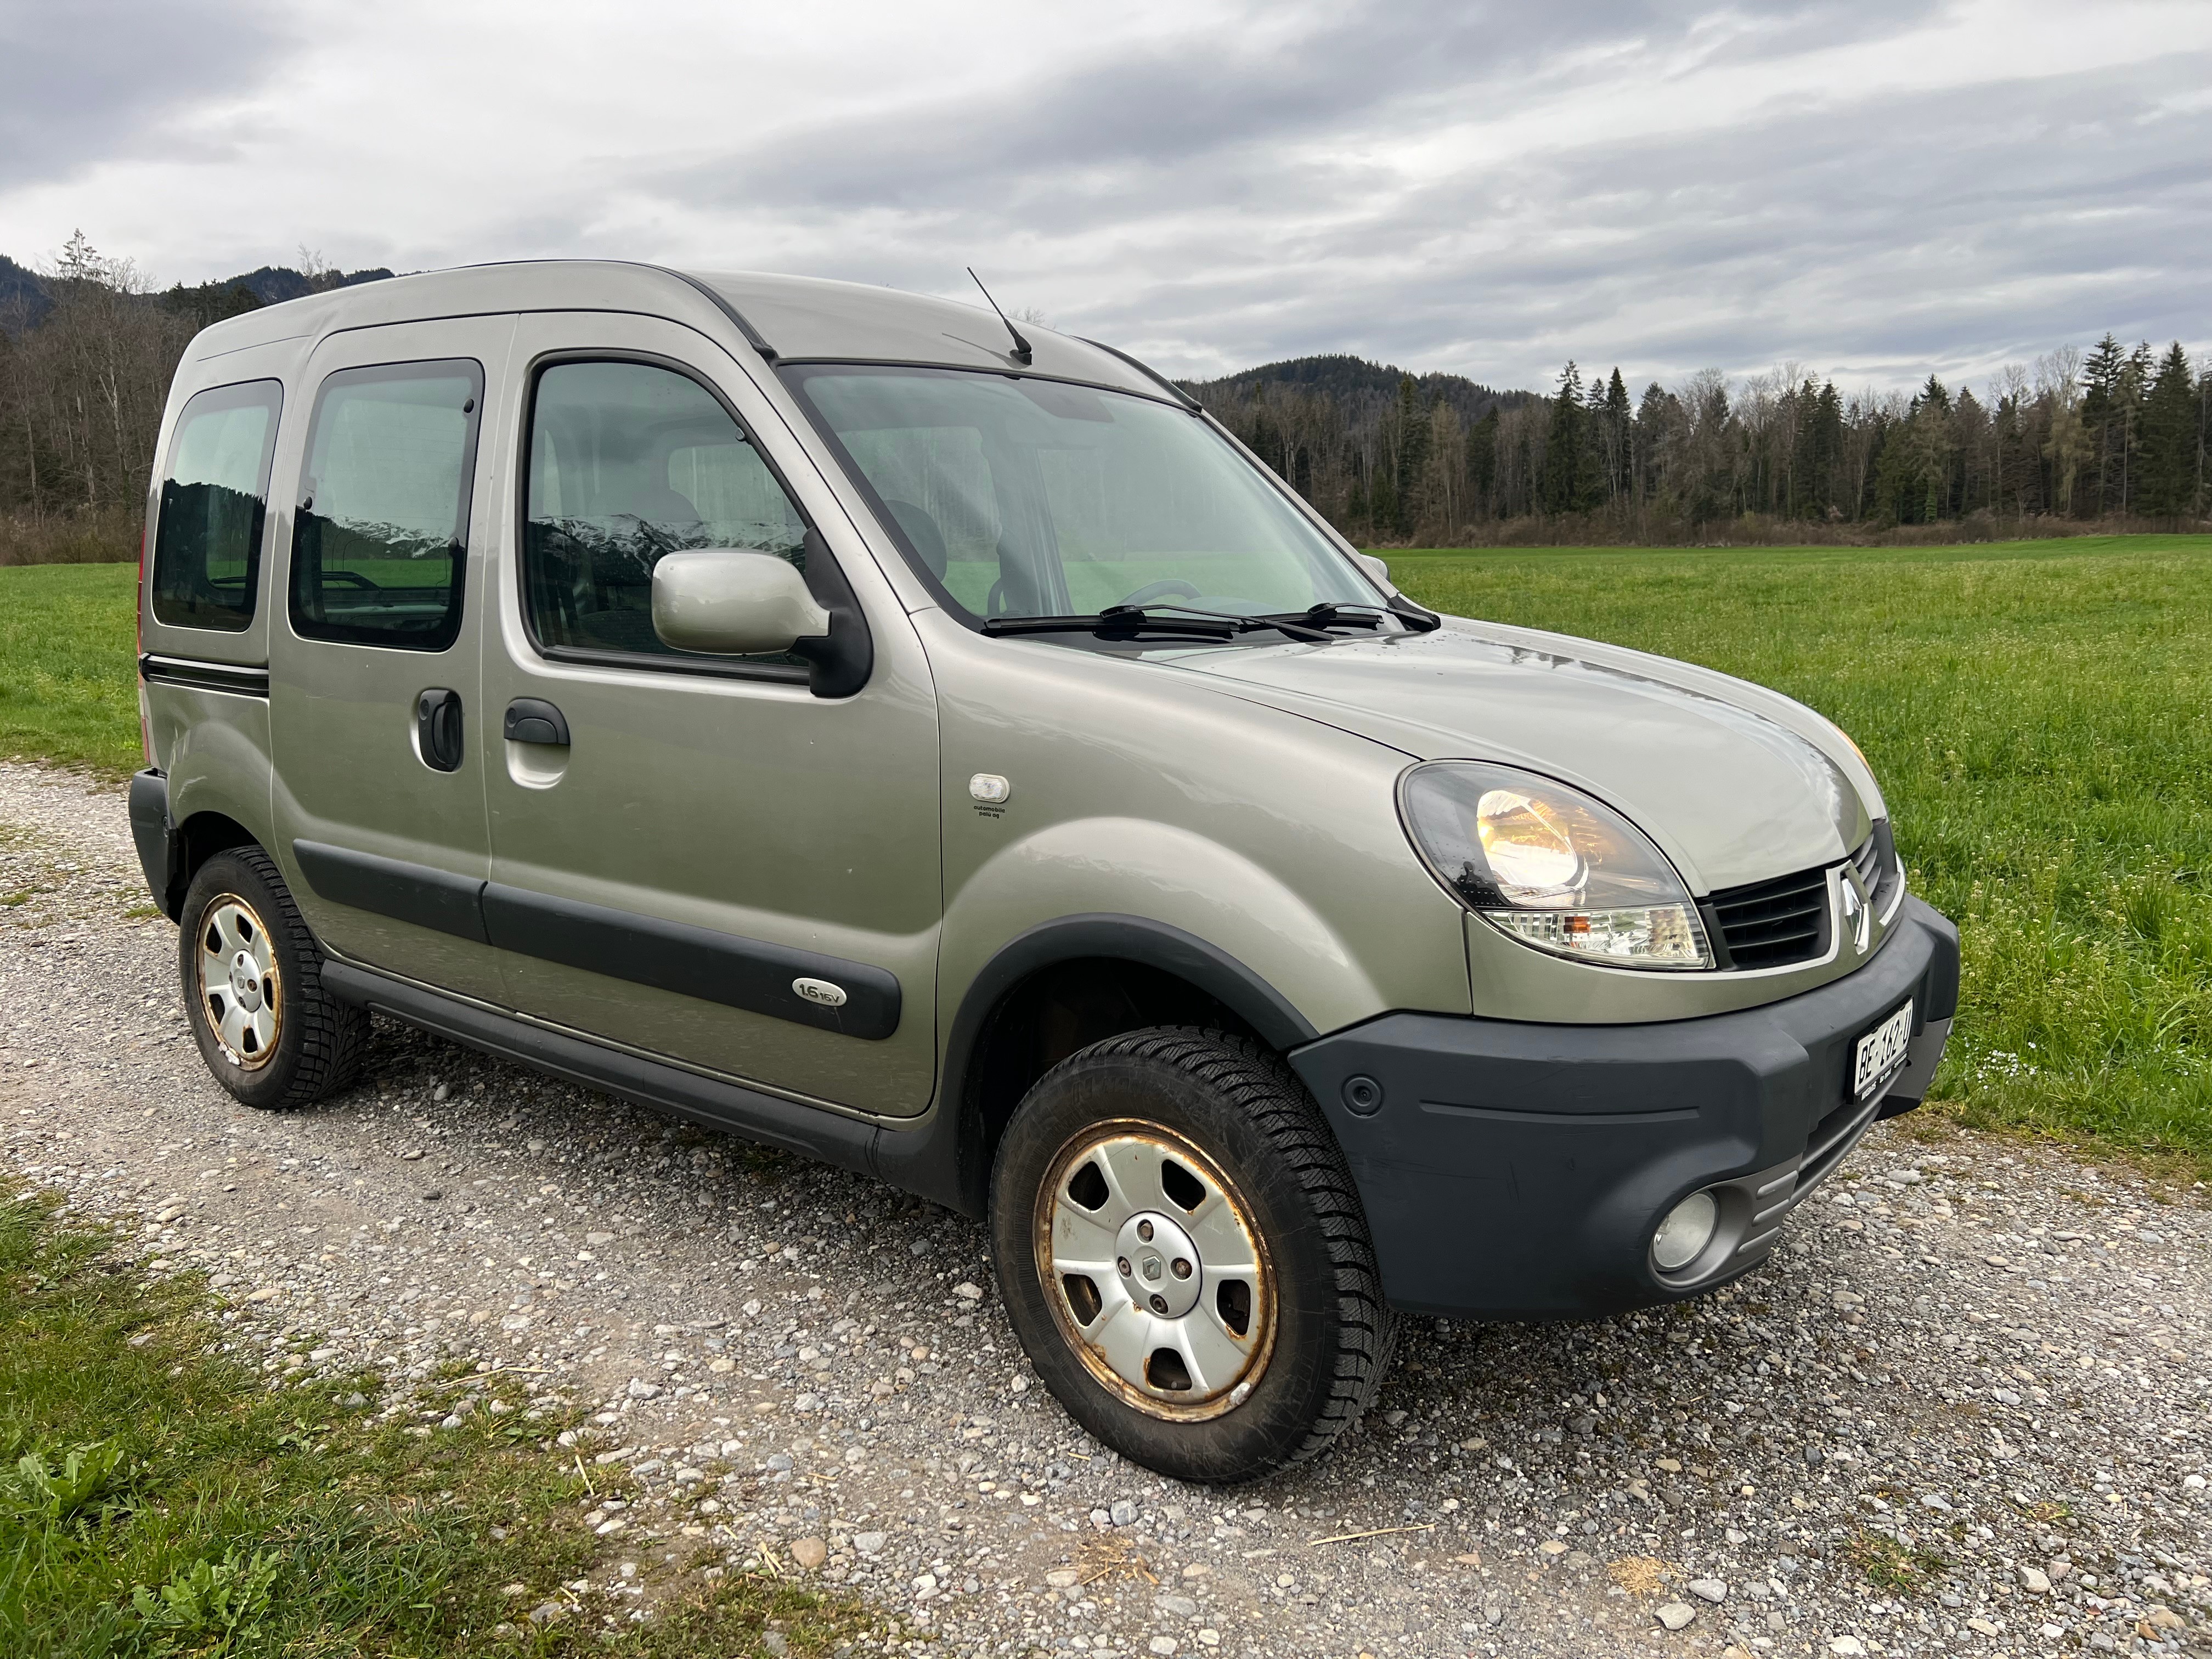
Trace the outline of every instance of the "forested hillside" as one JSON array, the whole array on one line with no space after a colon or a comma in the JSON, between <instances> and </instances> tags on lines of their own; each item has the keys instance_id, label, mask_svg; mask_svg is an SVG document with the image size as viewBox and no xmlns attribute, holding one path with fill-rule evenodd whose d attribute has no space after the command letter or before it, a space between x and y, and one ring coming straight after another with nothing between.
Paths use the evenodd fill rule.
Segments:
<instances>
[{"instance_id":1,"label":"forested hillside","mask_svg":"<svg viewBox=\"0 0 2212 1659\"><path fill-rule=\"evenodd\" d=\"M306 270L268 266L223 282L151 292L127 262L104 258L80 235L73 239L52 272L40 272L0 257L0 560L28 556L99 557L134 556L155 442L169 382L186 343L210 323L282 300L392 275L388 270L340 273L308 257Z\"/></svg>"},{"instance_id":2,"label":"forested hillside","mask_svg":"<svg viewBox=\"0 0 2212 1659\"><path fill-rule=\"evenodd\" d=\"M1981 390L1930 379L1914 394L1850 391L1790 367L1735 383L1716 369L1633 393L1620 369L1587 379L1570 362L1551 395L1496 389L1455 374L1418 374L1342 354L1287 360L1188 387L1261 456L1354 540L1381 544L1863 539L2061 533L2092 522L2111 528L2200 528L2207 513L2212 383L2179 345L2127 349L2109 334L2085 356L2070 346L2002 372ZM132 556L161 410L174 365L194 331L258 306L392 275L382 270L341 273L304 254L300 268L269 266L222 282L153 291L126 262L104 258L77 235L50 271L0 258L0 561Z\"/></svg>"},{"instance_id":3,"label":"forested hillside","mask_svg":"<svg viewBox=\"0 0 2212 1659\"><path fill-rule=\"evenodd\" d=\"M1304 359L1188 386L1211 410L1354 540L1409 544L1821 538L1955 526L1960 534L2032 533L2093 521L2175 528L2206 514L2212 375L2193 368L2181 346L2125 348L2108 333L2086 357L2071 347L2004 370L1982 392L1930 379L1913 395L1853 392L1790 367L1733 385L1717 369L1632 395L1619 369L1588 379L1570 362L1551 398L1494 392L1455 376L1413 376L1342 357ZM1395 375L1395 396L1381 396L1377 383Z\"/></svg>"}]
</instances>

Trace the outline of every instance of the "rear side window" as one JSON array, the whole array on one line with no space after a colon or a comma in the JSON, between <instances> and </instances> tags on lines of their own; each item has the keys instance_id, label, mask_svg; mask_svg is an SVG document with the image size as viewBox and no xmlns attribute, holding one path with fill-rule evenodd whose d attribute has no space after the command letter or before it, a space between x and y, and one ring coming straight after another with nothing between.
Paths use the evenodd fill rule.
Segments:
<instances>
[{"instance_id":1,"label":"rear side window","mask_svg":"<svg viewBox=\"0 0 2212 1659\"><path fill-rule=\"evenodd\" d=\"M311 427L293 544L290 610L294 629L304 637L416 650L443 650L455 640L460 625L471 494L483 376L474 361L455 360L382 366L334 372L322 384Z\"/></svg>"},{"instance_id":2,"label":"rear side window","mask_svg":"<svg viewBox=\"0 0 2212 1659\"><path fill-rule=\"evenodd\" d=\"M161 492L153 562L151 608L155 620L170 626L238 631L247 628L255 612L270 471L282 401L282 386L275 380L261 380L202 391L188 401L178 421Z\"/></svg>"},{"instance_id":3,"label":"rear side window","mask_svg":"<svg viewBox=\"0 0 2212 1659\"><path fill-rule=\"evenodd\" d=\"M723 404L700 383L665 368L635 362L558 362L541 371L533 398L523 556L524 590L531 631L540 649L655 657L697 664L699 653L674 652L659 641L651 624L652 573L660 556L683 549L730 548L769 551L804 568L805 521L796 506ZM720 659L750 666L796 663L788 654Z\"/></svg>"}]
</instances>

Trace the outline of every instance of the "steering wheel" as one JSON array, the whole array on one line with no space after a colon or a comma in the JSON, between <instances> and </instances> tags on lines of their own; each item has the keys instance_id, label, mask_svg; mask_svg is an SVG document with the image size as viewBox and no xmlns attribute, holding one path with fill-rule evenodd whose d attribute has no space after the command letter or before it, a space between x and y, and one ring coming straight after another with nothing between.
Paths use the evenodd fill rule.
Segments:
<instances>
[{"instance_id":1,"label":"steering wheel","mask_svg":"<svg viewBox=\"0 0 2212 1659\"><path fill-rule=\"evenodd\" d=\"M1165 579L1149 583L1125 597L1120 603L1123 605L1139 605L1173 594L1196 599L1202 597L1200 590L1187 581L1178 579Z\"/></svg>"}]
</instances>

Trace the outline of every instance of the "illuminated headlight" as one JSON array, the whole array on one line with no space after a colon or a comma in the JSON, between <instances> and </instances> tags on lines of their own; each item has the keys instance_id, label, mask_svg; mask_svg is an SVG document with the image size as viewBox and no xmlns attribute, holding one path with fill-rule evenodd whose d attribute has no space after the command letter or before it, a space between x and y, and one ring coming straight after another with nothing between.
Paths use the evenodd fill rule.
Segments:
<instances>
[{"instance_id":1,"label":"illuminated headlight","mask_svg":"<svg viewBox=\"0 0 2212 1659\"><path fill-rule=\"evenodd\" d=\"M1714 965L1701 917L1682 880L1654 844L1623 817L1576 788L1514 769L1480 763L1443 762L1412 768L1401 783L1401 808L1409 836L1431 871L1460 902L1511 937L1550 953L1620 967L1652 969L1697 969Z\"/></svg>"},{"instance_id":2,"label":"illuminated headlight","mask_svg":"<svg viewBox=\"0 0 2212 1659\"><path fill-rule=\"evenodd\" d=\"M1665 1217L1654 1236L1650 1252L1655 1264L1662 1272L1674 1273L1695 1261L1712 1239L1719 1217L1717 1201L1710 1191L1699 1191L1685 1199Z\"/></svg>"}]
</instances>

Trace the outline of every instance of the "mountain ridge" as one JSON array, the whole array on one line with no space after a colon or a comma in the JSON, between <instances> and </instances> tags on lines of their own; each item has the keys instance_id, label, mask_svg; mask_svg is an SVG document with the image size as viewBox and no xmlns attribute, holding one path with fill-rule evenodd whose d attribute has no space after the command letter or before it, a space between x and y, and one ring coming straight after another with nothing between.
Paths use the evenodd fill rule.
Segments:
<instances>
[{"instance_id":1,"label":"mountain ridge","mask_svg":"<svg viewBox=\"0 0 2212 1659\"><path fill-rule=\"evenodd\" d=\"M1190 380L1178 382L1201 400L1242 401L1269 386L1285 386L1332 396L1360 411L1397 401L1402 380L1412 379L1419 404L1425 409L1441 399L1468 422L1478 421L1492 410L1511 409L1541 395L1526 391L1494 388L1462 375L1442 372L1419 374L1341 352L1285 359L1205 380Z\"/></svg>"},{"instance_id":2,"label":"mountain ridge","mask_svg":"<svg viewBox=\"0 0 2212 1659\"><path fill-rule=\"evenodd\" d=\"M179 284L138 297L193 316L201 325L266 305L279 303L319 292L390 278L397 274L387 267L367 268L351 272L331 271L311 274L294 268L265 264L249 272L197 284ZM0 253L0 327L16 332L36 326L52 307L56 279Z\"/></svg>"}]
</instances>

